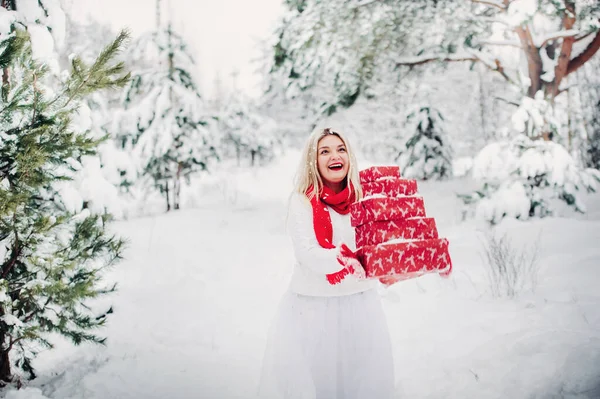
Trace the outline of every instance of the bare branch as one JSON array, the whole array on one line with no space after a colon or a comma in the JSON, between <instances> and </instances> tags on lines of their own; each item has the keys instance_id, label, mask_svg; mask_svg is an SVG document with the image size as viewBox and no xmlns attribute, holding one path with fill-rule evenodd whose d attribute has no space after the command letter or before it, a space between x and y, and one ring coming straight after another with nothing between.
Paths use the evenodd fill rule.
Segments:
<instances>
[{"instance_id":1,"label":"bare branch","mask_svg":"<svg viewBox=\"0 0 600 399\"><path fill-rule=\"evenodd\" d=\"M578 42L582 40L595 33L597 32L591 31L589 33L588 31L585 35L578 37L575 38L575 42Z\"/></svg>"},{"instance_id":2,"label":"bare branch","mask_svg":"<svg viewBox=\"0 0 600 399\"><path fill-rule=\"evenodd\" d=\"M498 59L494 59L493 61L487 62L478 54L474 52L469 52L471 53L452 56L448 56L430 55L418 57L407 58L396 62L396 66L416 66L436 61L445 62L463 62L467 61L474 62L481 62L489 69L499 73L510 83L515 84L514 80L506 73L503 66Z\"/></svg>"},{"instance_id":3,"label":"bare branch","mask_svg":"<svg viewBox=\"0 0 600 399\"><path fill-rule=\"evenodd\" d=\"M360 1L356 4L352 6L352 9L357 9L361 7L370 5L371 4L381 1L382 0L366 0L364 1Z\"/></svg>"},{"instance_id":4,"label":"bare branch","mask_svg":"<svg viewBox=\"0 0 600 399\"><path fill-rule=\"evenodd\" d=\"M527 41L528 45L532 47L536 47L535 44L535 42L529 25L526 25L524 29L527 39Z\"/></svg>"},{"instance_id":5,"label":"bare branch","mask_svg":"<svg viewBox=\"0 0 600 399\"><path fill-rule=\"evenodd\" d=\"M508 22L492 17L479 16L475 18L464 18L458 19L458 21L466 23L475 22L486 22L491 24L495 23L507 26L509 26Z\"/></svg>"},{"instance_id":6,"label":"bare branch","mask_svg":"<svg viewBox=\"0 0 600 399\"><path fill-rule=\"evenodd\" d=\"M517 102L500 97L496 96L497 97L493 97L497 100L502 101L510 105L512 105L518 107L521 105Z\"/></svg>"},{"instance_id":7,"label":"bare branch","mask_svg":"<svg viewBox=\"0 0 600 399\"><path fill-rule=\"evenodd\" d=\"M499 1L489 0L470 0L474 3L477 3L495 7L500 9L504 11L505 10L507 9L506 3L507 2L503 3Z\"/></svg>"},{"instance_id":8,"label":"bare branch","mask_svg":"<svg viewBox=\"0 0 600 399\"><path fill-rule=\"evenodd\" d=\"M452 62L475 61L480 61L477 57L467 55L458 57L448 57L433 55L429 55L429 56L408 58L396 62L396 66L415 66L424 64L436 61L447 62Z\"/></svg>"},{"instance_id":9,"label":"bare branch","mask_svg":"<svg viewBox=\"0 0 600 399\"><path fill-rule=\"evenodd\" d=\"M478 43L486 45L504 46L508 46L518 48L524 50L524 49L520 43L516 42L504 41L484 40L483 41L479 41Z\"/></svg>"},{"instance_id":10,"label":"bare branch","mask_svg":"<svg viewBox=\"0 0 600 399\"><path fill-rule=\"evenodd\" d=\"M559 32L555 32L545 37L537 47L540 48L544 47L549 41L554 41L560 38L571 37L575 37L578 33L579 35L580 31L576 29L570 29L572 30L567 30Z\"/></svg>"},{"instance_id":11,"label":"bare branch","mask_svg":"<svg viewBox=\"0 0 600 399\"><path fill-rule=\"evenodd\" d=\"M595 37L583 51L569 62L567 67L566 74L567 75L574 72L587 62L600 48L600 32L597 32Z\"/></svg>"},{"instance_id":12,"label":"bare branch","mask_svg":"<svg viewBox=\"0 0 600 399\"><path fill-rule=\"evenodd\" d=\"M555 68L554 76L555 76L554 82L552 87L552 91L555 96L558 93L560 84L562 80L568 73L568 68L571 61L571 55L574 42L574 37L565 37L563 41ZM563 16L562 22L564 31L572 29L576 21L575 6L572 1L565 1L566 9Z\"/></svg>"},{"instance_id":13,"label":"bare branch","mask_svg":"<svg viewBox=\"0 0 600 399\"><path fill-rule=\"evenodd\" d=\"M515 83L506 73L503 67L498 59L495 59L495 64L496 68L495 69L491 68L490 69L499 73L510 83L515 84Z\"/></svg>"},{"instance_id":14,"label":"bare branch","mask_svg":"<svg viewBox=\"0 0 600 399\"><path fill-rule=\"evenodd\" d=\"M528 92L529 96L533 97L537 91L541 88L540 78L542 74L543 65L539 51L535 46L533 42L533 38L529 29L521 26L515 27L515 32L518 36L524 49L527 61L528 69L528 76L531 82Z\"/></svg>"}]
</instances>

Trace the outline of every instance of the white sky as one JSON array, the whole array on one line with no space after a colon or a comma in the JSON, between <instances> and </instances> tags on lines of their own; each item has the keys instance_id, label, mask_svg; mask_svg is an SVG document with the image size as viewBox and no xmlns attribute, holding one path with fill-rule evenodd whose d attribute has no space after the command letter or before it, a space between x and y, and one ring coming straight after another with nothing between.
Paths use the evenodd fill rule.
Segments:
<instances>
[{"instance_id":1,"label":"white sky","mask_svg":"<svg viewBox=\"0 0 600 399\"><path fill-rule=\"evenodd\" d=\"M175 29L188 41L196 62L199 66L200 85L205 96L210 96L214 88L214 80L218 73L225 86L231 87L233 82L232 71L237 70L239 74L235 81L238 88L253 96L259 94L259 77L254 71L259 67L250 61L260 55L257 45L259 39L269 38L282 11L281 0L161 0L163 20L170 13ZM156 27L156 0L65 0L72 8L74 13L82 18L88 13L100 21L110 23L116 31L128 26L134 36Z\"/></svg>"}]
</instances>

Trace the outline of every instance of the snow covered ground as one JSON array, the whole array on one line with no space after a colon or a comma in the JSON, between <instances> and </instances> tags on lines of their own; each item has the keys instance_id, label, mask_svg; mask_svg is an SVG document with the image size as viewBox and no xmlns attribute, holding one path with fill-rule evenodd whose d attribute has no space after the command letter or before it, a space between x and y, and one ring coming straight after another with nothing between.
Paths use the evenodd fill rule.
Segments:
<instances>
[{"instance_id":1,"label":"snow covered ground","mask_svg":"<svg viewBox=\"0 0 600 399\"><path fill-rule=\"evenodd\" d=\"M39 377L22 390L5 393L7 399L251 398L257 381L269 323L290 276L293 260L290 242L284 232L285 203L299 154L291 151L269 168L232 173L227 184L216 176L203 186L204 197L194 196L197 208L117 223L114 229L130 240L126 259L111 272L109 278L119 282L119 292L97 305L114 303L114 311L104 332L108 339L107 347L85 345L76 348L57 338L57 350L43 352L35 362ZM481 226L473 222L462 222L455 192L465 186L464 180L444 183L420 183L428 214L437 218L439 234L450 239L455 274L447 281L433 275L400 283L381 291L393 338L398 398L453 398L576 399L600 398L600 195L587 197L589 214L574 219L552 218L530 222L506 221L498 227L518 245L531 247L540 236L538 289L513 299L492 297L482 260L484 236Z\"/></svg>"}]
</instances>

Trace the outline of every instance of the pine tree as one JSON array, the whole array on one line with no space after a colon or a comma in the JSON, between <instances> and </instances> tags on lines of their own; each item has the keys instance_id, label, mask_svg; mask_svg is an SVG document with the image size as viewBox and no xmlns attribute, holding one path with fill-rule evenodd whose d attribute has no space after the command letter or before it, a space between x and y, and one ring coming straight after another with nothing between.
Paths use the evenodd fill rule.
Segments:
<instances>
[{"instance_id":1,"label":"pine tree","mask_svg":"<svg viewBox=\"0 0 600 399\"><path fill-rule=\"evenodd\" d=\"M32 361L36 354L36 347L52 347L48 333L58 333L71 339L75 345L86 341L100 343L106 341L93 330L103 325L112 309L97 310L91 307L90 300L115 291L115 286L103 282L103 272L121 258L124 244L123 240L106 232L111 215L94 213L85 203L73 198L74 188L69 184L81 166L82 158L94 155L101 140L91 137L89 131L77 131L72 123L82 99L99 90L123 87L129 78L123 64L112 61L128 36L124 31L101 52L93 64L87 65L77 57L72 59L72 70L58 88L50 89L47 83L50 79L48 67L33 58L29 33L12 24L11 32L0 41L0 64L4 77L0 101L0 341L0 381L6 383L17 378L35 378Z\"/></svg>"},{"instance_id":2,"label":"pine tree","mask_svg":"<svg viewBox=\"0 0 600 399\"><path fill-rule=\"evenodd\" d=\"M189 53L184 40L169 27L141 36L133 46L130 59L135 68L131 82L126 88L123 98L123 111L118 114L112 128L118 135L124 149L133 152L133 156L138 164L138 176L134 179L141 179L141 185L148 177L152 184L165 198L167 211L171 209L180 209L179 194L181 183L192 174L208 170L210 162L218 158L212 130L212 119L208 114L193 77L194 61Z\"/></svg>"},{"instance_id":3,"label":"pine tree","mask_svg":"<svg viewBox=\"0 0 600 399\"><path fill-rule=\"evenodd\" d=\"M423 180L434 179L446 179L452 177L452 158L451 151L444 128L444 119L439 111L427 105L414 107L407 113L402 142L396 159L400 166L404 176Z\"/></svg>"}]
</instances>

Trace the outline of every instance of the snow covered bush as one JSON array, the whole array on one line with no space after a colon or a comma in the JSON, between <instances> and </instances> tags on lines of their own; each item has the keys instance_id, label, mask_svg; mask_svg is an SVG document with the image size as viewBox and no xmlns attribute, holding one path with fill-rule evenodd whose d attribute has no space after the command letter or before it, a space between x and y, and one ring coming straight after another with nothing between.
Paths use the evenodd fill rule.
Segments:
<instances>
[{"instance_id":1,"label":"snow covered bush","mask_svg":"<svg viewBox=\"0 0 600 399\"><path fill-rule=\"evenodd\" d=\"M400 166L403 176L422 180L437 179L445 179L452 176L452 160L451 149L444 128L444 119L439 111L429 106L417 106L408 112L403 130L405 136L400 146L396 160Z\"/></svg>"},{"instance_id":2,"label":"snow covered bush","mask_svg":"<svg viewBox=\"0 0 600 399\"><path fill-rule=\"evenodd\" d=\"M539 238L533 248L520 247L512 243L508 235L505 234L499 237L492 232L488 234L483 245L484 249L483 262L485 266L491 293L494 297L501 298L505 297L512 298L528 290L534 293L537 286L539 270L539 250L538 252Z\"/></svg>"},{"instance_id":3,"label":"snow covered bush","mask_svg":"<svg viewBox=\"0 0 600 399\"><path fill-rule=\"evenodd\" d=\"M523 220L533 217L543 217L553 214L552 199L563 200L576 211L585 213L585 206L581 199L581 193L585 191L591 192L596 190L597 184L600 180L600 172L593 169L582 169L577 166L574 160L564 147L554 142L541 140L533 140L522 134L513 139L489 144L475 157L472 172L475 179L483 183L482 188L470 194L460 195L467 205L474 205L476 216L493 224L500 222L505 217L511 217Z\"/></svg>"}]
</instances>

